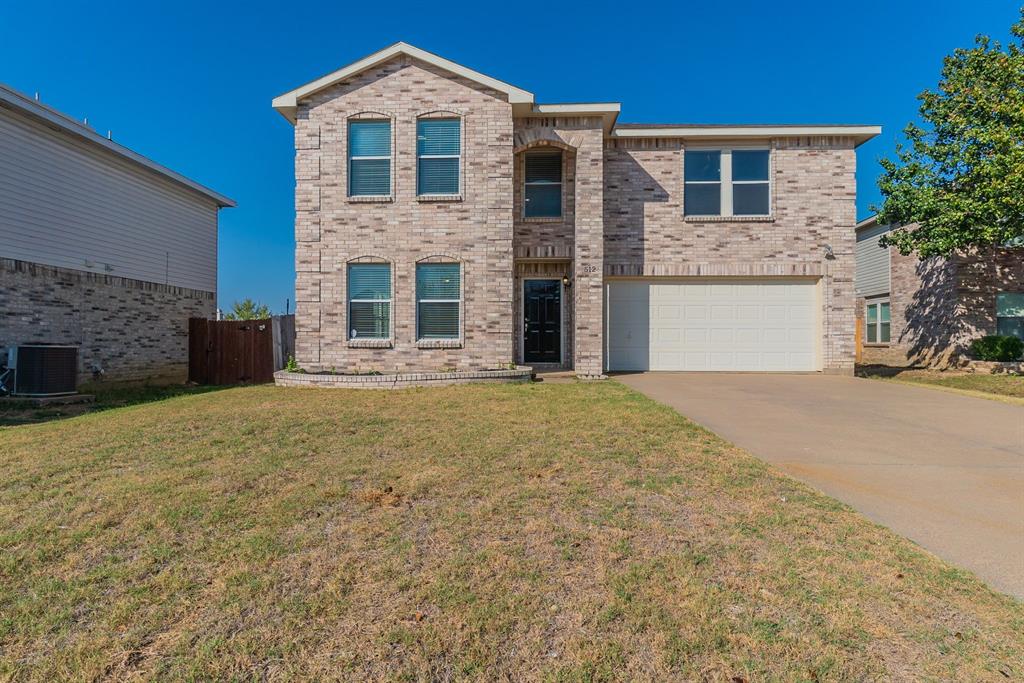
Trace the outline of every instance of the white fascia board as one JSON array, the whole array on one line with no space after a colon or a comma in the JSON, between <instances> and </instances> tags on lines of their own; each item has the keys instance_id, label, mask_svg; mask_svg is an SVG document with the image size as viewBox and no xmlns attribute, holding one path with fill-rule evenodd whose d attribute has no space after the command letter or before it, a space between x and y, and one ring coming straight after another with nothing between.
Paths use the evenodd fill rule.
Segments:
<instances>
[{"instance_id":1,"label":"white fascia board","mask_svg":"<svg viewBox=\"0 0 1024 683\"><path fill-rule=\"evenodd\" d=\"M1 84L0 85L0 102L84 140L93 143L190 189L212 200L221 208L237 206L235 201L141 155L128 148L100 135L90 128Z\"/></svg>"},{"instance_id":2,"label":"white fascia board","mask_svg":"<svg viewBox=\"0 0 1024 683\"><path fill-rule=\"evenodd\" d=\"M877 215L872 215L862 220L856 224L856 228L860 229L877 223Z\"/></svg>"},{"instance_id":3,"label":"white fascia board","mask_svg":"<svg viewBox=\"0 0 1024 683\"><path fill-rule=\"evenodd\" d=\"M694 139L755 138L803 136L850 136L858 140L858 144L865 142L881 133L881 126L865 125L832 126L828 125L791 126L782 125L778 126L718 126L623 128L616 128L612 133L612 137L619 138L690 138Z\"/></svg>"},{"instance_id":4,"label":"white fascia board","mask_svg":"<svg viewBox=\"0 0 1024 683\"><path fill-rule=\"evenodd\" d=\"M532 109L532 113L539 115L550 114L618 114L621 110L621 103L569 103L567 104L537 104Z\"/></svg>"},{"instance_id":5,"label":"white fascia board","mask_svg":"<svg viewBox=\"0 0 1024 683\"><path fill-rule=\"evenodd\" d=\"M322 77L272 99L272 106L291 122L295 122L296 111L299 100L354 75L378 65L400 54L409 56L491 88L507 94L510 104L532 104L534 100L533 94L406 43L399 42Z\"/></svg>"}]
</instances>

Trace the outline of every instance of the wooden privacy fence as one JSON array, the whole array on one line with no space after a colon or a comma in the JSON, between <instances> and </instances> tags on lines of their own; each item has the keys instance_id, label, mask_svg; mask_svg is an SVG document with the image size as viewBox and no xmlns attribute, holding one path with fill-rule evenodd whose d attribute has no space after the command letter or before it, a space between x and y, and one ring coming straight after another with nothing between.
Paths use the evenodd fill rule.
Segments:
<instances>
[{"instance_id":1,"label":"wooden privacy fence","mask_svg":"<svg viewBox=\"0 0 1024 683\"><path fill-rule=\"evenodd\" d=\"M294 353L294 316L278 316L272 319L233 321L219 321L196 318L189 319L189 381L201 384L228 385L272 382L275 369L281 369L289 356Z\"/></svg>"}]
</instances>

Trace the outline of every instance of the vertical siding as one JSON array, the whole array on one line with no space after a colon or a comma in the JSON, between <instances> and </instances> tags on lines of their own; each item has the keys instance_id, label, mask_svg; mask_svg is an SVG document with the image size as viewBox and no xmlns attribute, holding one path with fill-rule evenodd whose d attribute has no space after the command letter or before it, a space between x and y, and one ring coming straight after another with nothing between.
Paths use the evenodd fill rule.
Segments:
<instances>
[{"instance_id":1,"label":"vertical siding","mask_svg":"<svg viewBox=\"0 0 1024 683\"><path fill-rule=\"evenodd\" d=\"M856 251L856 265L855 280L857 296L867 297L890 293L890 261L888 248L882 248L879 244L880 237L888 230L888 226L875 226L857 232Z\"/></svg>"},{"instance_id":2,"label":"vertical siding","mask_svg":"<svg viewBox=\"0 0 1024 683\"><path fill-rule=\"evenodd\" d=\"M217 208L214 202L84 141L80 141L6 108L0 108L0 257L207 291L216 291Z\"/></svg>"}]
</instances>

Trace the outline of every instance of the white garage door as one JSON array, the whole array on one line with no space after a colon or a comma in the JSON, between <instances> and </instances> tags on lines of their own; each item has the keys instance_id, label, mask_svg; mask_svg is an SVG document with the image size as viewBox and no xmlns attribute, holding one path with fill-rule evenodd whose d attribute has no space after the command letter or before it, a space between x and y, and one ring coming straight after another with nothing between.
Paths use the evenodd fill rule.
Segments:
<instances>
[{"instance_id":1,"label":"white garage door","mask_svg":"<svg viewBox=\"0 0 1024 683\"><path fill-rule=\"evenodd\" d=\"M610 282L608 294L608 362L610 370L720 371L811 371L819 369L818 353L819 338L816 311L816 284L811 280L650 279Z\"/></svg>"}]
</instances>

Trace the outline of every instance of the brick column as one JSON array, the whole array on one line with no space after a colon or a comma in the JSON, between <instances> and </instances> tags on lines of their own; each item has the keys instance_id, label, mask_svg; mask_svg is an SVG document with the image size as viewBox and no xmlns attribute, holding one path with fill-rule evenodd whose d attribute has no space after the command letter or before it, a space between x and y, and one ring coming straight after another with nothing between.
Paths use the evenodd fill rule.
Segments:
<instances>
[{"instance_id":1,"label":"brick column","mask_svg":"<svg viewBox=\"0 0 1024 683\"><path fill-rule=\"evenodd\" d=\"M320 361L320 339L322 280L321 266L320 181L320 164L321 160L320 127L303 112L295 124L296 210L295 228L296 242L295 261L296 268L295 305L296 325L296 359L299 364L314 368Z\"/></svg>"},{"instance_id":2,"label":"brick column","mask_svg":"<svg viewBox=\"0 0 1024 683\"><path fill-rule=\"evenodd\" d=\"M604 245L603 202L603 131L599 125L595 128L577 132L577 138L580 142L576 155L574 275L573 291L575 312L574 368L577 376L585 378L604 378L604 345L603 338L604 316L603 275Z\"/></svg>"}]
</instances>

